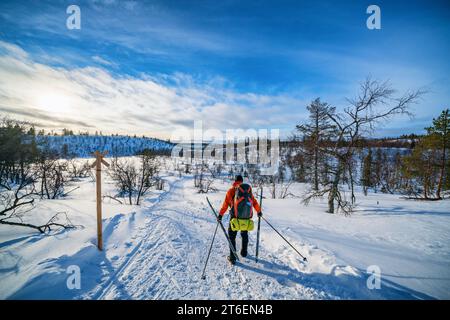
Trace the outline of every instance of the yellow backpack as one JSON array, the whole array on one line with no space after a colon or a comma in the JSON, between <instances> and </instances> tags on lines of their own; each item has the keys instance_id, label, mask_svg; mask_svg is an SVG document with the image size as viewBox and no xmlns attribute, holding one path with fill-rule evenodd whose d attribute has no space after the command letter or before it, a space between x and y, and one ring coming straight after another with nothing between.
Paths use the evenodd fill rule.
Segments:
<instances>
[{"instance_id":1,"label":"yellow backpack","mask_svg":"<svg viewBox=\"0 0 450 320\"><path fill-rule=\"evenodd\" d=\"M254 223L252 219L244 219L232 218L230 221L231 230L234 231L252 231L254 228Z\"/></svg>"}]
</instances>

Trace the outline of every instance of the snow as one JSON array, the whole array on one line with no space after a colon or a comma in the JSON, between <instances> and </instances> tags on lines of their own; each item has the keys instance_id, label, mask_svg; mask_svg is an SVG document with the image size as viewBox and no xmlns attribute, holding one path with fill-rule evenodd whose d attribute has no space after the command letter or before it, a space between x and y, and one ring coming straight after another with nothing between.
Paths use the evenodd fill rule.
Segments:
<instances>
[{"instance_id":1,"label":"snow","mask_svg":"<svg viewBox=\"0 0 450 320\"><path fill-rule=\"evenodd\" d=\"M358 210L350 217L325 213L326 202L318 200L305 207L298 198L263 200L263 214L309 261L305 263L266 223L262 222L261 229L260 262L256 265L254 258L256 232L250 232L249 257L241 259L237 266L231 267L225 258L228 252L226 239L219 229L207 269L206 281L200 278L215 226L215 221L203 194L196 193L191 176L179 177L169 169L163 176L166 181L164 191L153 191L140 206L123 205L105 198L103 205L104 252L96 249L95 184L89 177L72 183L80 187L63 199L38 201L35 209L26 216L32 222L44 221L57 212L66 212L73 224L83 226L73 230L55 231L47 235L41 235L30 229L0 225L0 299L267 299L450 299L450 201L416 201L401 199L397 196L371 193L366 197L358 193ZM81 289L69 290L66 284L68 276L66 269L72 265L80 266L81 273ZM377 265L381 271L381 289L367 289L366 282L369 275L366 271L370 265ZM230 182L216 179L217 192L207 194L213 204L218 209ZM105 174L103 185L104 193L113 194L114 186ZM294 184L291 191L299 195L303 192L305 185ZM240 251L240 235L236 243Z\"/></svg>"}]
</instances>

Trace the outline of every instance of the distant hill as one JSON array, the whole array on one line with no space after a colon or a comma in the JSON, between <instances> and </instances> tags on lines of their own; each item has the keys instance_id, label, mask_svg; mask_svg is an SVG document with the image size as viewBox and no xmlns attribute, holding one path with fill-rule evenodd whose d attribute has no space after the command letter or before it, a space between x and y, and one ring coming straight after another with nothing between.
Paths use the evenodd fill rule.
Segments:
<instances>
[{"instance_id":1,"label":"distant hill","mask_svg":"<svg viewBox=\"0 0 450 320\"><path fill-rule=\"evenodd\" d=\"M154 138L124 136L78 135L63 135L59 136L47 135L36 135L37 144L42 148L46 147L53 151L58 153L62 157L91 157L93 152L97 150L102 151L108 151L108 156L132 156L146 149L152 150L162 154L166 154L170 152L174 145L167 141Z\"/></svg>"}]
</instances>

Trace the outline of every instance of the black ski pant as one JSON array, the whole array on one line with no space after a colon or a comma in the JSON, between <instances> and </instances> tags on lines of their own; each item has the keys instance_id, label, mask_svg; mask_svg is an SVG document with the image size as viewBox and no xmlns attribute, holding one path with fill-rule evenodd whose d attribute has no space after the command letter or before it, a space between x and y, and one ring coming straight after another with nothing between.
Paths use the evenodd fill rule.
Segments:
<instances>
[{"instance_id":1,"label":"black ski pant","mask_svg":"<svg viewBox=\"0 0 450 320\"><path fill-rule=\"evenodd\" d=\"M243 252L247 253L248 243L248 231L241 231L242 245L241 253L242 252ZM228 230L228 234L231 242L233 246L235 251L237 252L236 247L236 238L238 231L234 231L231 229L231 225L229 225ZM230 249L230 257L231 259L235 259L235 257L231 248Z\"/></svg>"}]
</instances>

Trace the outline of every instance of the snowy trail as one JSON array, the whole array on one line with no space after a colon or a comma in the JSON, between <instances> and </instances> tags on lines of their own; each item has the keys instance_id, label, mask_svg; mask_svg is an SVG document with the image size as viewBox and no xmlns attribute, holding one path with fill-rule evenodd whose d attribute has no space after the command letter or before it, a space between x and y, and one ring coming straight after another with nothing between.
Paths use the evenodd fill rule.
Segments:
<instances>
[{"instance_id":1,"label":"snowy trail","mask_svg":"<svg viewBox=\"0 0 450 320\"><path fill-rule=\"evenodd\" d=\"M205 209L190 207L189 200L184 199L184 190L180 184L187 182L183 180L175 183L167 196L145 213L149 217L146 226L147 235L141 241L134 252L113 277L98 298L111 299L167 299L190 298L267 298L275 291L281 296L288 298L318 298L319 295L309 292L299 284L286 285L277 280L271 280L255 271L254 263L246 263L240 267L230 267L224 258L227 248L222 234L217 236L223 238L215 243L213 256L208 267L207 280L201 280L200 276L210 236L210 231L214 226L214 220Z\"/></svg>"},{"instance_id":2,"label":"snowy trail","mask_svg":"<svg viewBox=\"0 0 450 320\"><path fill-rule=\"evenodd\" d=\"M306 264L291 250L282 244L274 251L272 242L270 248L265 248L264 236L260 248L261 256L260 263L256 264L252 257L244 258L233 268L225 259L228 252L226 240L220 229L207 269L207 280L200 279L202 269L215 225L215 220L209 210L206 201L196 202L186 192L193 192L187 186L193 182L186 178L175 182L168 193L155 205L143 211L147 219L143 228L145 235L126 260L95 297L103 299L283 299L334 299L363 298L416 298L396 288L382 291L371 291L366 288L366 280L359 271L351 266L334 264L333 257L315 246L298 240L293 242L301 251L306 253L310 262ZM253 252L256 235L251 232L249 250L250 256ZM238 253L240 248L240 235L237 239ZM217 201L212 204L218 205Z\"/></svg>"},{"instance_id":3,"label":"snowy trail","mask_svg":"<svg viewBox=\"0 0 450 320\"><path fill-rule=\"evenodd\" d=\"M130 298L165 299L173 295L184 295L174 273L190 267L186 259L179 253L191 247L191 239L186 238L186 233L182 233L183 228L179 223L160 213L169 210L166 205L172 201L179 182L175 182L171 187L170 191L155 205L144 212L147 219L144 227L145 235L122 265L110 279L106 286L96 298L103 299L120 299ZM173 289L169 292L167 288Z\"/></svg>"},{"instance_id":4,"label":"snowy trail","mask_svg":"<svg viewBox=\"0 0 450 320\"><path fill-rule=\"evenodd\" d=\"M287 285L279 279L272 279L258 272L253 262L247 259L241 267L231 267L225 259L227 249L223 235L219 235L213 249L213 253L207 271L207 280L201 280L200 277L208 245L214 225L214 219L205 208L196 208L189 199L185 199L182 184L191 182L183 180L174 183L169 194L153 207L144 212L148 217L145 227L147 234L139 243L129 257L105 285L96 298L105 299L167 299L190 298L221 298L225 299L234 298L265 298L272 297L275 291L277 296L287 298L319 298L320 294L307 290L299 284L291 283Z\"/></svg>"}]
</instances>

